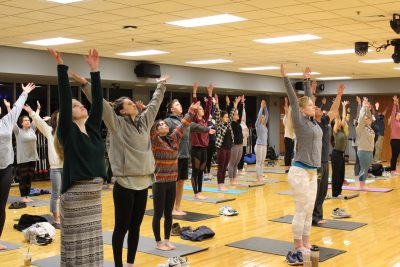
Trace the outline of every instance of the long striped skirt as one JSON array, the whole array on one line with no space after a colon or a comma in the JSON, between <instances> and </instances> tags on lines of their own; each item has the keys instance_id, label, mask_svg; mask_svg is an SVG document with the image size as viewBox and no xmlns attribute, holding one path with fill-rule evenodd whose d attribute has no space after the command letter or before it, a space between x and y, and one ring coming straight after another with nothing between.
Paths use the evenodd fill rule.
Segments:
<instances>
[{"instance_id":1,"label":"long striped skirt","mask_svg":"<svg viewBox=\"0 0 400 267\"><path fill-rule=\"evenodd\" d=\"M97 179L92 180L75 182L65 193L61 195L60 204L61 226L61 267L77 267L81 266L90 267L94 267L103 266L103 248L102 225L102 210L101 199L102 179Z\"/></svg>"}]
</instances>

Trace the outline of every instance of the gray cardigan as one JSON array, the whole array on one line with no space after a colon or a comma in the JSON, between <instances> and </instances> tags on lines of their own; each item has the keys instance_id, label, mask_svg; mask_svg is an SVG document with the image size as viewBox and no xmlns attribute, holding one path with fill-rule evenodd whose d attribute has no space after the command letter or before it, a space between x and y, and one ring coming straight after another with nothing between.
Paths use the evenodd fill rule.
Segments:
<instances>
[{"instance_id":1,"label":"gray cardigan","mask_svg":"<svg viewBox=\"0 0 400 267\"><path fill-rule=\"evenodd\" d=\"M374 144L375 133L371 126L367 126L365 123L364 116L372 117L371 112L364 107L362 107L359 114L358 119L358 124L356 128L357 139L356 140L358 148L358 151L373 151L375 143Z\"/></svg>"},{"instance_id":2,"label":"gray cardigan","mask_svg":"<svg viewBox=\"0 0 400 267\"><path fill-rule=\"evenodd\" d=\"M27 99L28 95L27 93L23 92L15 103L11 111L2 118L0 120L0 152L1 150L0 157L0 169L4 169L14 162L14 153L12 145L12 133L14 125L17 123L18 118Z\"/></svg>"},{"instance_id":3,"label":"gray cardigan","mask_svg":"<svg viewBox=\"0 0 400 267\"><path fill-rule=\"evenodd\" d=\"M292 110L292 123L296 137L297 141L297 147L296 154L294 160L301 163L311 167L321 167L321 161L322 139L323 133L320 127L313 118L309 118L301 113L296 94L289 79L285 76L284 82L287 93ZM305 94L307 96L312 97L309 82L306 83Z\"/></svg>"}]
</instances>

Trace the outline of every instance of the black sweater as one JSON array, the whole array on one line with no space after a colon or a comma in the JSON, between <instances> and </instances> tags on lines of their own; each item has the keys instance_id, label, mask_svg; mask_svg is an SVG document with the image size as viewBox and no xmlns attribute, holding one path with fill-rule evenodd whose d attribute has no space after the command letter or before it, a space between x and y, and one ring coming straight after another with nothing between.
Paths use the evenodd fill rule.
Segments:
<instances>
[{"instance_id":1,"label":"black sweater","mask_svg":"<svg viewBox=\"0 0 400 267\"><path fill-rule=\"evenodd\" d=\"M91 180L97 177L106 177L104 156L105 152L104 145L101 135L100 129L102 120L103 102L102 104L103 94L100 78L100 72L91 73L93 101L89 116L85 124L87 135L81 131L77 125L72 121L72 95L67 72L69 67L62 65L58 65L58 76L60 109L59 118L59 124L57 134L61 144L64 149L64 161L62 183L61 193L65 193L71 186L74 181L87 180Z\"/></svg>"},{"instance_id":2,"label":"black sweater","mask_svg":"<svg viewBox=\"0 0 400 267\"><path fill-rule=\"evenodd\" d=\"M242 145L243 143L243 135L242 128L240 124L241 123L235 122L237 121L232 121L231 124L232 129L234 137L234 144L237 145Z\"/></svg>"}]
</instances>

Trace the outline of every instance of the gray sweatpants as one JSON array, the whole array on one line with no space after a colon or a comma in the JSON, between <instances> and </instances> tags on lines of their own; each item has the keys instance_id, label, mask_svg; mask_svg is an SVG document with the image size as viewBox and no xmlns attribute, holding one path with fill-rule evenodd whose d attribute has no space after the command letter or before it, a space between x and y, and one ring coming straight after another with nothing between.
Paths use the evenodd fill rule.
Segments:
<instances>
[{"instance_id":1,"label":"gray sweatpants","mask_svg":"<svg viewBox=\"0 0 400 267\"><path fill-rule=\"evenodd\" d=\"M230 178L236 178L237 175L238 165L241 159L243 150L243 145L241 144L237 145L234 145L231 149L230 160L227 168L228 170L229 179Z\"/></svg>"}]
</instances>

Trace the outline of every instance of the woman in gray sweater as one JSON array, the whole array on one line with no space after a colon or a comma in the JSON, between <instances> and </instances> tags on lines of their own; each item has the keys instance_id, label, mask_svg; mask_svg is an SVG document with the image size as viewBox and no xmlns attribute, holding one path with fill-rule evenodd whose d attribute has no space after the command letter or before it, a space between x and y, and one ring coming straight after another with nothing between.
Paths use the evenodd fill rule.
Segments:
<instances>
[{"instance_id":1,"label":"woman in gray sweater","mask_svg":"<svg viewBox=\"0 0 400 267\"><path fill-rule=\"evenodd\" d=\"M22 85L23 91L10 112L0 119L0 188L0 237L1 237L4 226L6 214L5 211L5 207L8 197L12 179L12 164L14 160L14 153L12 145L12 131L14 126L17 122L19 116L23 108L24 104L27 99L28 95L35 87L34 83L30 83L26 86ZM7 247L1 244L0 245L0 250L5 250ZM0 110L0 116L1 114L1 108Z\"/></svg>"},{"instance_id":2,"label":"woman in gray sweater","mask_svg":"<svg viewBox=\"0 0 400 267\"><path fill-rule=\"evenodd\" d=\"M292 263L294 257L298 261L302 261L301 251L308 250L311 248L310 239L310 232L312 220L312 215L316 197L317 187L317 168L321 166L322 133L321 129L314 119L315 113L315 105L313 100L309 82L306 82L305 96L298 99L290 81L286 76L283 65L281 65L281 74L284 79L284 83L292 110L292 125L297 138L297 150L293 164L290 168L288 174L288 179L292 190L295 203L295 213L292 224L295 252L289 252L287 256L288 263ZM307 67L303 74L308 81L310 78L310 69Z\"/></svg>"}]
</instances>

